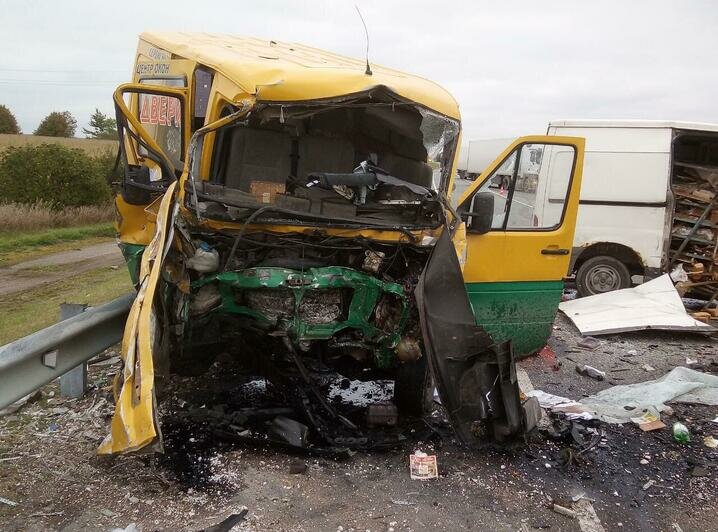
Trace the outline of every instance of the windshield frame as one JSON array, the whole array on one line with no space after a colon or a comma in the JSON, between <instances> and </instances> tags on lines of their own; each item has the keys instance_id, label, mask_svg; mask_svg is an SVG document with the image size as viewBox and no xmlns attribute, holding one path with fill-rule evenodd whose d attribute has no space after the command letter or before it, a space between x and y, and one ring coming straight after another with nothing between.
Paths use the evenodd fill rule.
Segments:
<instances>
[{"instance_id":1,"label":"windshield frame","mask_svg":"<svg viewBox=\"0 0 718 532\"><path fill-rule=\"evenodd\" d=\"M447 219L448 191L455 162L461 130L461 123L460 119L446 115L413 101L401 97L384 87L380 87L382 96L389 97L391 101L373 101L369 103L354 103L358 107L380 107L411 106L422 114L422 127L428 115L434 117L453 127L453 133L447 141L443 143L441 167L436 186L429 189L436 195L433 199L439 206L440 214L435 224L416 224L394 223L390 220L384 222L369 218L344 219L292 210L275 206L266 210L267 214L274 212L273 216L262 217L253 223L288 224L302 226L324 226L354 228L361 227L404 231L408 229L435 229L443 224ZM200 212L199 201L210 201L255 212L261 208L274 205L251 201L238 203L220 195L204 193L204 184L218 186L197 175L198 163L202 158L202 151L206 148L206 134L217 133L223 128L237 127L238 122L246 121L254 114L271 107L279 108L280 112L284 109L300 107L327 107L331 106L346 107L361 98L373 97L376 89L327 99L282 101L256 100L251 105L245 100L240 109L196 131L192 137L186 163L187 179L183 192L191 194L193 200L185 199L185 205L193 210L198 220L204 218L241 223L242 220L207 215ZM214 158L218 135L214 135L213 144L211 148ZM290 214L290 218L275 216L282 212ZM427 156L427 162L432 160Z\"/></svg>"}]
</instances>

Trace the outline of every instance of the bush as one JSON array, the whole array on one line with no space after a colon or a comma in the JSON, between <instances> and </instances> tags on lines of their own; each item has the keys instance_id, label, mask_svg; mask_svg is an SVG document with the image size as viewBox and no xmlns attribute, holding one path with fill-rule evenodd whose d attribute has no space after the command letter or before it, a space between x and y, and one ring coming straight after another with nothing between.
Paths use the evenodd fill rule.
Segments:
<instances>
[{"instance_id":1,"label":"bush","mask_svg":"<svg viewBox=\"0 0 718 532\"><path fill-rule=\"evenodd\" d=\"M124 173L123 174L124 163L122 157L116 167L117 150L106 150L105 152L94 157L95 160L99 166L102 175L105 179L107 183L111 186L113 182L118 182L122 180Z\"/></svg>"},{"instance_id":2,"label":"bush","mask_svg":"<svg viewBox=\"0 0 718 532\"><path fill-rule=\"evenodd\" d=\"M18 124L16 118L7 106L3 105L0 105L0 133L5 134L20 134L20 129Z\"/></svg>"},{"instance_id":3,"label":"bush","mask_svg":"<svg viewBox=\"0 0 718 532\"><path fill-rule=\"evenodd\" d=\"M42 201L56 209L68 206L97 205L108 202L111 198L110 189L103 174L102 164L78 149L70 148L57 144L43 144L35 146L12 147L4 151L0 157L0 203L19 203L32 204Z\"/></svg>"}]
</instances>

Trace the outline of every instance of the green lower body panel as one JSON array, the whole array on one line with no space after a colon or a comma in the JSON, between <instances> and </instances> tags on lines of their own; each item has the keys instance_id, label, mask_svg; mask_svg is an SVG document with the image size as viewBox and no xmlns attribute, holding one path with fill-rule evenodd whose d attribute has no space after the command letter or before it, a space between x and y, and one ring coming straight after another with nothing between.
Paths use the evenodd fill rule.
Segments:
<instances>
[{"instance_id":1,"label":"green lower body panel","mask_svg":"<svg viewBox=\"0 0 718 532\"><path fill-rule=\"evenodd\" d=\"M551 333L553 324L563 290L563 281L523 281L513 282L466 283L466 288L477 324L483 326L496 342L511 340L517 357L524 356L543 348Z\"/></svg>"},{"instance_id":2,"label":"green lower body panel","mask_svg":"<svg viewBox=\"0 0 718 532\"><path fill-rule=\"evenodd\" d=\"M136 244L119 243L119 246L127 265L132 283L137 286L139 280L139 275L141 259L145 246Z\"/></svg>"}]
</instances>

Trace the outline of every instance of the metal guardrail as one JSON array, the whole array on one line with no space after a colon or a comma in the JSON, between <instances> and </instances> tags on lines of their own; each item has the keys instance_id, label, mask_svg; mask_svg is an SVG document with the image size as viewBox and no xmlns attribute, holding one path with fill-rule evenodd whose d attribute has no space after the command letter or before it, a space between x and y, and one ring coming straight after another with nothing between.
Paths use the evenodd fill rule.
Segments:
<instances>
[{"instance_id":1,"label":"metal guardrail","mask_svg":"<svg viewBox=\"0 0 718 532\"><path fill-rule=\"evenodd\" d=\"M136 294L130 293L101 306L89 308L83 312L18 340L0 347L0 410L83 363L121 340L129 310Z\"/></svg>"}]
</instances>

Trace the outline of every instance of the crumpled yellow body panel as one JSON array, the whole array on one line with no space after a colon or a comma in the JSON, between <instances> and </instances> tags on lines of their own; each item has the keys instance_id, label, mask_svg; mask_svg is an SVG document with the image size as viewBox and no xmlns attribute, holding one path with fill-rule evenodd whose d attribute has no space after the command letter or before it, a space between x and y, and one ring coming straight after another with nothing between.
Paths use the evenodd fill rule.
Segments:
<instances>
[{"instance_id":1,"label":"crumpled yellow body panel","mask_svg":"<svg viewBox=\"0 0 718 532\"><path fill-rule=\"evenodd\" d=\"M168 249L168 229L172 223L176 183L172 183L163 197L157 215L156 230L153 239L143 253L140 272L140 285L137 296L131 308L123 336L121 355L124 365L122 375L117 375L115 383L115 411L111 423L111 431L101 444L97 454L112 454L133 451L143 447L155 441L159 433L155 409L153 352L157 319L155 315L153 303L160 278L165 251Z\"/></svg>"},{"instance_id":2,"label":"crumpled yellow body panel","mask_svg":"<svg viewBox=\"0 0 718 532\"><path fill-rule=\"evenodd\" d=\"M455 248L462 272L466 263L467 253L467 248L466 227L465 222L461 221L457 226L452 239Z\"/></svg>"}]
</instances>

